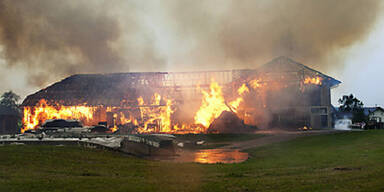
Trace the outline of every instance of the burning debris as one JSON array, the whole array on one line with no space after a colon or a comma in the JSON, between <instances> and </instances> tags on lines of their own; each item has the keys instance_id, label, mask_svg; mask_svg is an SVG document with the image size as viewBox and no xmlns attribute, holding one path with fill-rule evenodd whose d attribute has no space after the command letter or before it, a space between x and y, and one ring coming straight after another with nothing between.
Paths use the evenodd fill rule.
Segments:
<instances>
[{"instance_id":1,"label":"burning debris","mask_svg":"<svg viewBox=\"0 0 384 192\"><path fill-rule=\"evenodd\" d=\"M82 121L87 124L89 122L93 119L93 116L97 108L83 105L75 106L64 106L56 104L48 105L46 100L41 99L36 106L30 107L28 106L24 107L24 115L23 119L24 127L23 132L31 129L35 129L47 120L52 119L78 119Z\"/></svg>"},{"instance_id":2,"label":"burning debris","mask_svg":"<svg viewBox=\"0 0 384 192\"><path fill-rule=\"evenodd\" d=\"M312 123L312 127L324 127L329 126L330 88L340 82L334 79L284 57L280 57L256 70L242 70L182 73L137 73L94 75L78 75L72 76L41 91L27 97L23 104L24 108L23 131L35 129L48 119L78 119L86 125L97 125L103 121L112 132L118 131L122 134L133 133L205 133L211 130L216 130L220 132L238 132L244 128L244 124L262 127L277 126L272 123L283 123L288 126L307 126ZM297 125L289 124L296 121ZM98 94L95 89L101 91Z\"/></svg>"},{"instance_id":3,"label":"burning debris","mask_svg":"<svg viewBox=\"0 0 384 192\"><path fill-rule=\"evenodd\" d=\"M245 133L250 131L251 130L247 129L243 122L234 112L224 111L223 111L220 116L213 121L210 125L208 131L208 132L213 133Z\"/></svg>"}]
</instances>

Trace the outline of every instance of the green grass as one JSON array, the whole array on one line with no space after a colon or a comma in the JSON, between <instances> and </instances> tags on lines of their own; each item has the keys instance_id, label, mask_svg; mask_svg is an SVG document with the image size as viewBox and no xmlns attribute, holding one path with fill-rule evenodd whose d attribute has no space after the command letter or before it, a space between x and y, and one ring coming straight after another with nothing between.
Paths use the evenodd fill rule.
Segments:
<instances>
[{"instance_id":1,"label":"green grass","mask_svg":"<svg viewBox=\"0 0 384 192\"><path fill-rule=\"evenodd\" d=\"M0 191L159 191L316 191L384 191L384 131L368 131L364 132L353 132L304 137L289 141L249 150L251 157L248 161L238 164L217 164L211 165L191 163L169 163L144 160L112 152L74 147L40 146L0 146Z\"/></svg>"}]
</instances>

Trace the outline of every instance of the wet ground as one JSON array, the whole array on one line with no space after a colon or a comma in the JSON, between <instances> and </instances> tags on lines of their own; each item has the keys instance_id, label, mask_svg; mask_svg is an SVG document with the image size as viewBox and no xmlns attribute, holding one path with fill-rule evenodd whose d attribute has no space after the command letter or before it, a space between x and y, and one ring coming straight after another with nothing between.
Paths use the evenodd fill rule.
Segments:
<instances>
[{"instance_id":1,"label":"wet ground","mask_svg":"<svg viewBox=\"0 0 384 192\"><path fill-rule=\"evenodd\" d=\"M239 151L241 150L233 149L207 149L203 150L199 150L195 152L195 155L194 162L203 163L239 163L244 161L248 159L248 153L242 152Z\"/></svg>"},{"instance_id":2,"label":"wet ground","mask_svg":"<svg viewBox=\"0 0 384 192\"><path fill-rule=\"evenodd\" d=\"M248 159L248 153L242 152L240 150L236 149L202 149L200 150L180 150L177 154L176 156L170 156L166 157L164 156L158 157L154 157L154 160L166 161L171 162L188 162L205 163L209 164L218 163L239 163L244 161Z\"/></svg>"},{"instance_id":3,"label":"wet ground","mask_svg":"<svg viewBox=\"0 0 384 192\"><path fill-rule=\"evenodd\" d=\"M299 137L312 135L325 134L336 133L341 131L329 130L321 130L299 131L270 130L259 130L253 134L261 134L265 135L264 137L238 142L226 143L226 145L217 148L211 149L198 149L194 150L182 148L179 148L176 156L172 156L154 157L150 159L171 162L187 162L206 163L210 164L215 163L240 163L245 161L249 158L248 153L242 151L247 149L259 147L266 145L290 140Z\"/></svg>"}]
</instances>

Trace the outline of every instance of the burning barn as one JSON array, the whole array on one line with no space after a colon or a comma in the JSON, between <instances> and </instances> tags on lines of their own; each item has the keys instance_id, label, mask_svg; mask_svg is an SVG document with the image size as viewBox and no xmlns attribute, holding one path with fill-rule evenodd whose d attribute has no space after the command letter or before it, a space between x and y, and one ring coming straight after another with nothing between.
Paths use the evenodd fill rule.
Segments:
<instances>
[{"instance_id":1,"label":"burning barn","mask_svg":"<svg viewBox=\"0 0 384 192\"><path fill-rule=\"evenodd\" d=\"M256 69L191 72L155 72L133 73L95 74L83 74L71 76L29 96L22 103L24 114L23 119L24 127L22 131L30 129L35 129L48 119L79 119L86 125L106 124L113 131L119 130L120 133L206 133L211 123L225 111L233 112L246 124L257 126L261 128L276 127L290 127L295 128L306 126L317 128L326 128L331 126L331 107L330 90L341 82L286 57L279 57Z\"/></svg>"}]
</instances>

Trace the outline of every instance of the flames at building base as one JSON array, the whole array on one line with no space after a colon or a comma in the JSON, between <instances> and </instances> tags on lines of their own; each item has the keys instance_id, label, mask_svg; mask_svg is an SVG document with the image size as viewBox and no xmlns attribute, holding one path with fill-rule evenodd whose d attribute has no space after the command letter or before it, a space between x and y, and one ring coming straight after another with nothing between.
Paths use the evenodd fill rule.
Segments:
<instances>
[{"instance_id":1,"label":"flames at building base","mask_svg":"<svg viewBox=\"0 0 384 192\"><path fill-rule=\"evenodd\" d=\"M24 112L22 133L23 131L36 129L49 119L77 119L87 126L91 126L100 124L105 125L113 132L118 131L123 134L134 133L207 133L212 122L216 119L225 111L235 114L244 124L262 127L269 126L275 122L290 123L294 126L309 126L309 124L323 126L330 126L330 88L341 82L282 56L276 59L257 70L243 70L179 73L136 73L101 75L76 75L63 80L46 89L28 97L23 103ZM87 90L82 92L72 90ZM100 94L96 90L102 90Z\"/></svg>"},{"instance_id":2,"label":"flames at building base","mask_svg":"<svg viewBox=\"0 0 384 192\"><path fill-rule=\"evenodd\" d=\"M30 107L24 107L24 116L23 120L24 126L23 132L30 129L35 129L48 119L78 119L86 125L95 125L100 122L110 122L109 127L113 133L123 127L131 132L140 133L179 133L183 134L190 133L207 133L209 125L225 111L230 111L235 113L240 117L244 116L238 112L242 111L244 99L252 89L254 91L260 91L267 88L259 82L262 80L257 79L241 85L237 90L237 97L229 101L225 99L221 86L213 80L210 85L209 90L201 90L202 98L200 107L193 117L194 123L176 123L173 117L176 107L171 99L156 93L152 97L151 101L145 102L142 96L137 99L137 106L127 108L104 106L88 106L86 104L75 106L65 106L57 104L49 104L46 100L42 99L36 106ZM304 80L304 84L321 84L320 78L308 78Z\"/></svg>"},{"instance_id":3,"label":"flames at building base","mask_svg":"<svg viewBox=\"0 0 384 192\"><path fill-rule=\"evenodd\" d=\"M236 111L242 100L241 96L230 102L225 101L222 91L222 87L216 82L212 81L209 90L201 90L202 96L201 106L195 114L193 123L175 123L172 116L175 112L176 107L171 100L157 93L153 95L151 101L145 102L142 96L137 99L137 106L127 108L103 106L87 106L86 104L75 106L64 106L56 103L50 104L44 99L40 100L36 106L30 107L24 107L24 116L23 120L24 126L23 132L30 129L35 129L48 119L78 119L86 125L95 125L100 122L110 122L109 126L112 132L117 131L119 128L124 126L132 132L143 133L206 133L209 126L223 111ZM246 89L245 84L238 90ZM238 91L242 94L246 91ZM104 116L100 114L105 114Z\"/></svg>"}]
</instances>

